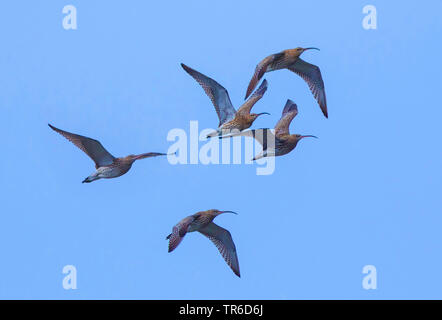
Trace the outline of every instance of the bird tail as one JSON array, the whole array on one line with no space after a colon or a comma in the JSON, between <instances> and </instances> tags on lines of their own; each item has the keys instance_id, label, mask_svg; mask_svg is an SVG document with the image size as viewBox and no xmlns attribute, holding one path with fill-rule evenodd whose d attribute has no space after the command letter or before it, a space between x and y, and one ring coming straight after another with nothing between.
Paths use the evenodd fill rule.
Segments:
<instances>
[{"instance_id":1,"label":"bird tail","mask_svg":"<svg viewBox=\"0 0 442 320\"><path fill-rule=\"evenodd\" d=\"M84 183L90 183L94 181L100 179L94 175L92 175L87 177L81 182Z\"/></svg>"},{"instance_id":2,"label":"bird tail","mask_svg":"<svg viewBox=\"0 0 442 320\"><path fill-rule=\"evenodd\" d=\"M213 138L211 137L221 136L221 133L219 131L215 131L210 133L206 136L206 139Z\"/></svg>"},{"instance_id":3,"label":"bird tail","mask_svg":"<svg viewBox=\"0 0 442 320\"><path fill-rule=\"evenodd\" d=\"M276 156L276 155L274 151L264 150L253 158L252 161L255 161L259 159L267 157L271 157Z\"/></svg>"}]
</instances>

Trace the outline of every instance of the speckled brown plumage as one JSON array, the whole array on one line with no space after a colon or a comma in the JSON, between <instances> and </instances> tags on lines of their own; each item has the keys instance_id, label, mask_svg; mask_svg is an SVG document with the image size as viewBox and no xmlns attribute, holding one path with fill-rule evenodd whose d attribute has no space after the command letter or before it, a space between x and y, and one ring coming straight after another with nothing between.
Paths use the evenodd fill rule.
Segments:
<instances>
[{"instance_id":1,"label":"speckled brown plumage","mask_svg":"<svg viewBox=\"0 0 442 320\"><path fill-rule=\"evenodd\" d=\"M316 48L299 48L285 50L279 53L273 54L265 58L257 65L253 76L248 86L245 99L250 95L262 77L267 72L283 69L287 69L299 75L308 85L313 95L317 101L325 117L328 118L327 104L323 80L319 67L309 63L301 59L300 55L307 50L312 49L320 50Z\"/></svg>"},{"instance_id":2,"label":"speckled brown plumage","mask_svg":"<svg viewBox=\"0 0 442 320\"><path fill-rule=\"evenodd\" d=\"M224 137L243 136L247 136L252 137L258 141L262 145L263 149L261 153L253 158L253 161L264 157L275 156L279 156L287 154L295 148L300 140L306 137L317 137L310 135L289 134L289 125L298 112L297 105L289 99L284 108L280 119L275 126L274 130L267 128L249 130L234 134L228 135Z\"/></svg>"},{"instance_id":3,"label":"speckled brown plumage","mask_svg":"<svg viewBox=\"0 0 442 320\"><path fill-rule=\"evenodd\" d=\"M260 86L246 102L236 111L232 104L227 90L214 80L191 68L183 64L181 64L184 70L196 80L202 87L205 92L212 102L218 115L219 121L218 129L214 132L207 135L207 137L213 137L229 133L232 130L236 130L241 131L250 127L258 116L269 113L265 112L257 114L251 112L252 107L262 98L267 89L267 82L265 79Z\"/></svg>"},{"instance_id":4,"label":"speckled brown plumage","mask_svg":"<svg viewBox=\"0 0 442 320\"><path fill-rule=\"evenodd\" d=\"M118 177L128 172L135 161L146 158L151 157L166 155L165 153L159 153L153 152L136 155L131 155L124 157L116 158L105 149L99 141L83 136L71 133L57 128L48 123L50 128L57 132L70 141L84 152L94 161L95 165L96 171L82 181L84 183L88 183L103 178L109 179Z\"/></svg>"},{"instance_id":5,"label":"speckled brown plumage","mask_svg":"<svg viewBox=\"0 0 442 320\"><path fill-rule=\"evenodd\" d=\"M234 242L229 231L213 223L214 218L223 213L228 213L226 212L236 213L232 211L220 211L216 209L212 209L210 210L198 212L183 219L173 227L172 233L165 238L169 240L168 252L172 252L181 242L186 234L186 233L198 231L210 239L215 245L226 262L237 276L240 277L239 263Z\"/></svg>"}]
</instances>

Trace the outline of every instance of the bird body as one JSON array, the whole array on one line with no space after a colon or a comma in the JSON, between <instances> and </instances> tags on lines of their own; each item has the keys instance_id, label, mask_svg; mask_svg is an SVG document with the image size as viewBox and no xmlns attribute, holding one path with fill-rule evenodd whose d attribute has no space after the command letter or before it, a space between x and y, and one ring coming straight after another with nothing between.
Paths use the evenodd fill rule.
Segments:
<instances>
[{"instance_id":1,"label":"bird body","mask_svg":"<svg viewBox=\"0 0 442 320\"><path fill-rule=\"evenodd\" d=\"M298 60L302 52L297 49L288 49L279 53L273 54L268 56L262 60L261 65L268 64L267 68L264 72L268 72L282 69L287 68Z\"/></svg>"},{"instance_id":2,"label":"bird body","mask_svg":"<svg viewBox=\"0 0 442 320\"><path fill-rule=\"evenodd\" d=\"M265 58L256 66L254 74L249 83L245 98L247 98L251 94L261 78L267 72L283 69L287 69L297 74L305 81L306 81L311 91L318 103L325 117L328 118L327 104L323 80L319 67L309 63L301 59L300 55L307 50L313 49L320 50L316 48L305 48L297 47L299 48L285 50L279 53L273 54Z\"/></svg>"},{"instance_id":3,"label":"bird body","mask_svg":"<svg viewBox=\"0 0 442 320\"><path fill-rule=\"evenodd\" d=\"M275 156L279 156L284 155L292 151L296 146L300 140L298 136L296 135L285 135L283 136L279 136L275 137Z\"/></svg>"},{"instance_id":4,"label":"bird body","mask_svg":"<svg viewBox=\"0 0 442 320\"><path fill-rule=\"evenodd\" d=\"M236 213L232 211L220 211L216 209L212 209L210 210L198 212L183 219L173 227L172 233L165 238L169 240L168 252L172 252L181 242L186 234L186 233L198 231L210 239L216 246L226 262L237 276L240 277L239 264L235 245L229 231L213 223L214 218L223 213Z\"/></svg>"},{"instance_id":5,"label":"bird body","mask_svg":"<svg viewBox=\"0 0 442 320\"><path fill-rule=\"evenodd\" d=\"M154 157L168 154L163 153L158 153L154 152L135 155L131 155L124 157L117 158L112 155L103 147L99 141L83 136L71 133L57 128L48 123L50 128L57 132L70 141L88 155L95 163L96 172L94 172L81 182L85 183L89 183L96 180L104 178L106 179L120 177L129 171L133 163L137 160L149 157Z\"/></svg>"},{"instance_id":6,"label":"bird body","mask_svg":"<svg viewBox=\"0 0 442 320\"><path fill-rule=\"evenodd\" d=\"M128 159L126 158L116 158L112 164L103 166L97 168L96 171L86 178L82 183L87 183L103 178L107 179L111 178L115 178L123 175L129 171L132 165L135 160Z\"/></svg>"},{"instance_id":7,"label":"bird body","mask_svg":"<svg viewBox=\"0 0 442 320\"><path fill-rule=\"evenodd\" d=\"M187 231L188 232L194 232L199 230L205 227L213 221L216 216L215 214L212 214L208 211L203 211L192 215L193 219L192 224L191 222Z\"/></svg>"},{"instance_id":8,"label":"bird body","mask_svg":"<svg viewBox=\"0 0 442 320\"><path fill-rule=\"evenodd\" d=\"M239 114L237 113L233 119L221 125L217 130L213 132L208 134L207 137L212 137L219 136L224 134L229 133L235 130L240 131L242 131L250 127L258 116L257 114Z\"/></svg>"},{"instance_id":9,"label":"bird body","mask_svg":"<svg viewBox=\"0 0 442 320\"><path fill-rule=\"evenodd\" d=\"M308 137L317 137L310 135L290 134L289 129L289 125L298 112L297 105L289 99L284 108L280 119L273 130L268 128L249 130L238 133L225 136L225 137L242 136L247 136L252 137L260 143L263 148L262 152L253 158L252 160L256 160L261 158L273 156L281 156L287 154L293 150L301 139Z\"/></svg>"},{"instance_id":10,"label":"bird body","mask_svg":"<svg viewBox=\"0 0 442 320\"><path fill-rule=\"evenodd\" d=\"M246 102L236 111L232 104L227 90L214 80L187 66L183 64L181 64L184 70L196 80L203 88L205 92L211 100L219 118L219 124L217 130L208 134L207 137L219 136L230 132L234 130L242 131L250 127L257 118L261 115L270 113L265 112L256 114L251 112L252 107L262 98L267 89L267 82L265 79L260 86Z\"/></svg>"}]
</instances>

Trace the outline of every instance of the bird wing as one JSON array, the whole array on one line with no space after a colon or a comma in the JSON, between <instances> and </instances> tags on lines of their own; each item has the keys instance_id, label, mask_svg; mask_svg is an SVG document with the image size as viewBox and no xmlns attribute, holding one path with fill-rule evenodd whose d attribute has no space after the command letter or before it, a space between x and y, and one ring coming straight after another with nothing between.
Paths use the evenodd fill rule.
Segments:
<instances>
[{"instance_id":1,"label":"bird wing","mask_svg":"<svg viewBox=\"0 0 442 320\"><path fill-rule=\"evenodd\" d=\"M274 62L275 56L276 55L271 55L261 60L263 61L259 62L255 69L254 76L253 74L252 78L249 83L246 94L245 99L251 94L257 85L259 81L263 76L267 70L269 66L270 65Z\"/></svg>"},{"instance_id":2,"label":"bird wing","mask_svg":"<svg viewBox=\"0 0 442 320\"><path fill-rule=\"evenodd\" d=\"M252 108L263 96L267 89L267 82L265 79L260 86L250 97L238 110L238 113L250 114Z\"/></svg>"},{"instance_id":3,"label":"bird wing","mask_svg":"<svg viewBox=\"0 0 442 320\"><path fill-rule=\"evenodd\" d=\"M236 111L233 106L230 99L229 95L226 89L214 80L189 67L184 64L181 64L184 70L196 80L202 87L207 95L211 100L214 106L218 116L219 120L219 126L230 120L231 120L235 117Z\"/></svg>"},{"instance_id":4,"label":"bird wing","mask_svg":"<svg viewBox=\"0 0 442 320\"><path fill-rule=\"evenodd\" d=\"M180 243L186 234L191 223L195 220L195 216L188 216L180 221L179 223L174 226L172 232L166 239L169 239L168 253L174 250Z\"/></svg>"},{"instance_id":5,"label":"bird wing","mask_svg":"<svg viewBox=\"0 0 442 320\"><path fill-rule=\"evenodd\" d=\"M289 99L288 99L282 113L282 115L280 119L277 123L275 127L275 132L276 136L279 136L283 134L289 134L289 126L294 117L298 114L298 111L297 106L294 102Z\"/></svg>"},{"instance_id":6,"label":"bird wing","mask_svg":"<svg viewBox=\"0 0 442 320\"><path fill-rule=\"evenodd\" d=\"M209 238L216 246L226 262L237 276L240 277L239 264L235 245L229 231L211 222L206 226L198 231Z\"/></svg>"},{"instance_id":7,"label":"bird wing","mask_svg":"<svg viewBox=\"0 0 442 320\"><path fill-rule=\"evenodd\" d=\"M50 128L57 132L66 138L88 155L95 163L96 168L103 166L112 164L115 158L115 157L108 152L102 145L99 141L86 137L68 132L62 130L55 127L50 124L48 124Z\"/></svg>"},{"instance_id":8,"label":"bird wing","mask_svg":"<svg viewBox=\"0 0 442 320\"><path fill-rule=\"evenodd\" d=\"M311 91L318 103L325 117L328 118L327 105L325 92L324 85L320 70L318 66L309 63L299 58L295 63L288 67L289 70L294 72L306 81Z\"/></svg>"}]
</instances>

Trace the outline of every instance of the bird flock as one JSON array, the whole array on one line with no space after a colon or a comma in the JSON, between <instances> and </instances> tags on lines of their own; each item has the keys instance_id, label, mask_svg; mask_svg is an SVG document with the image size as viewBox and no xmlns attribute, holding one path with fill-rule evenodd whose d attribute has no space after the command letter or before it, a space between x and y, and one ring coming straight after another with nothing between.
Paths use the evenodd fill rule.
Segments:
<instances>
[{"instance_id":1,"label":"bird flock","mask_svg":"<svg viewBox=\"0 0 442 320\"><path fill-rule=\"evenodd\" d=\"M312 135L289 134L289 125L298 112L297 105L288 98L279 120L273 130L268 128L247 130L259 116L270 113L251 113L251 109L263 96L267 89L267 80L263 80L258 89L254 90L265 73L277 70L287 69L299 75L308 85L324 116L328 118L327 104L324 85L319 67L302 60L299 56L307 50L318 48L298 48L290 49L268 56L258 63L248 86L245 97L245 102L236 111L232 104L227 90L214 80L181 63L182 68L199 83L214 106L219 119L218 130L208 134L206 138L228 138L236 136L248 136L253 138L263 146L263 151L252 159L256 160L265 157L272 157L284 155L292 151L300 140L307 137L316 137ZM240 269L235 245L229 231L212 222L219 215L225 213L238 213L231 211L221 211L216 209L204 210L184 218L175 225L166 239L169 240L168 251L172 252L181 242L187 233L197 231L209 238L215 245L226 262L235 274L240 278ZM107 151L98 140L65 131L48 124L50 128L63 136L84 152L94 161L96 170L81 182L88 183L98 180L114 178L124 175L129 171L136 160L152 157L169 155L165 153L151 152L117 158Z\"/></svg>"}]
</instances>

